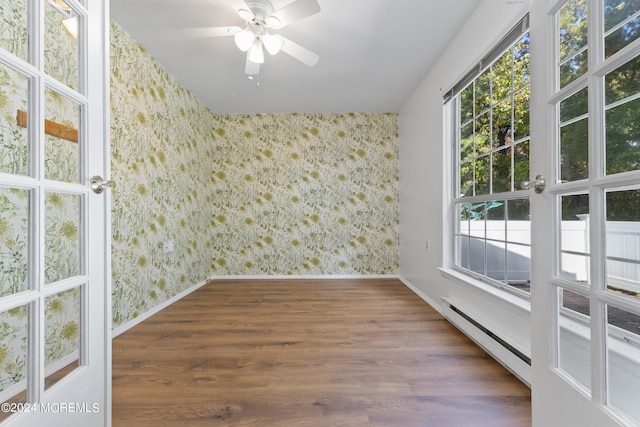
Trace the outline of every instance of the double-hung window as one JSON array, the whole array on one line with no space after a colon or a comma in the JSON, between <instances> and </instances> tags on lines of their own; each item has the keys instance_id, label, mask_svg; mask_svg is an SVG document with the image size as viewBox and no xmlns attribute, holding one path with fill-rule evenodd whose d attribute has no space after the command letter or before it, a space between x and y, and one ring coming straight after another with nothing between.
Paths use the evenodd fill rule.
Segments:
<instances>
[{"instance_id":1,"label":"double-hung window","mask_svg":"<svg viewBox=\"0 0 640 427\"><path fill-rule=\"evenodd\" d=\"M525 297L529 294L531 245L529 191L522 191L523 183L529 180L530 135L529 114L530 85L528 16L521 20L444 98L453 122L451 127L454 144L453 221L453 267L475 278Z\"/></svg>"}]
</instances>

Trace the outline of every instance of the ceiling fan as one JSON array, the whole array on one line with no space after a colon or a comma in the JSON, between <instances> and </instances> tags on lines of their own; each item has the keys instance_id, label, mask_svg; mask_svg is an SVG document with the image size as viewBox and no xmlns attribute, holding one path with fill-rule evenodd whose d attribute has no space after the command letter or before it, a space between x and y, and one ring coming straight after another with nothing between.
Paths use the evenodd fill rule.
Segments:
<instances>
[{"instance_id":1,"label":"ceiling fan","mask_svg":"<svg viewBox=\"0 0 640 427\"><path fill-rule=\"evenodd\" d=\"M269 0L228 0L237 13L246 23L245 29L238 26L194 28L184 30L186 35L196 38L211 37L234 36L237 47L242 51L247 53L245 67L245 72L249 77L259 74L261 64L265 62L263 47L269 54L274 55L282 51L309 66L315 65L320 58L317 54L278 34L271 34L269 30L278 29L297 21L320 12L320 7L317 0L297 0L275 11Z\"/></svg>"}]
</instances>

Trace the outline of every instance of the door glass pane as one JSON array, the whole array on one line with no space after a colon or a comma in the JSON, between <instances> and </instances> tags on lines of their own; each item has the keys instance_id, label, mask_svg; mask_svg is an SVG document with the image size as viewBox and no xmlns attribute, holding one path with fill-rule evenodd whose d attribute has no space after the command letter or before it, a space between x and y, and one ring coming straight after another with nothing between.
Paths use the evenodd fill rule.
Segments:
<instances>
[{"instance_id":1,"label":"door glass pane","mask_svg":"<svg viewBox=\"0 0 640 427\"><path fill-rule=\"evenodd\" d=\"M584 179L588 177L588 141L587 88L584 88L561 102L560 103L560 178L562 182L573 181Z\"/></svg>"},{"instance_id":2,"label":"door glass pane","mask_svg":"<svg viewBox=\"0 0 640 427\"><path fill-rule=\"evenodd\" d=\"M46 104L46 110L45 132L46 136L45 155L45 177L48 179L75 183L79 182L79 157L80 153L78 141L78 132L80 120L80 105L57 92L47 88L45 92Z\"/></svg>"},{"instance_id":3,"label":"door glass pane","mask_svg":"<svg viewBox=\"0 0 640 427\"><path fill-rule=\"evenodd\" d=\"M79 47L77 36L78 17L68 4L61 0L44 0L45 4L45 38L44 61L44 69L47 74L73 89L78 90L78 84L79 78L78 69ZM60 57L60 52L64 52L64 56ZM76 35L73 34L75 28Z\"/></svg>"},{"instance_id":4,"label":"door glass pane","mask_svg":"<svg viewBox=\"0 0 640 427\"><path fill-rule=\"evenodd\" d=\"M7 66L0 64L0 172L26 176L28 172L28 142L27 119L29 92L29 80L27 76Z\"/></svg>"},{"instance_id":5,"label":"door glass pane","mask_svg":"<svg viewBox=\"0 0 640 427\"><path fill-rule=\"evenodd\" d=\"M27 27L28 20L27 9L27 0L14 0L10 2L4 1L0 2L0 35L0 46L12 54L24 60L28 60Z\"/></svg>"},{"instance_id":6,"label":"door glass pane","mask_svg":"<svg viewBox=\"0 0 640 427\"><path fill-rule=\"evenodd\" d=\"M640 408L637 397L640 386L640 315L620 308L608 305L607 310L608 329L607 340L608 404L620 415L634 425L640 424Z\"/></svg>"},{"instance_id":7,"label":"door glass pane","mask_svg":"<svg viewBox=\"0 0 640 427\"><path fill-rule=\"evenodd\" d=\"M45 282L50 283L81 274L80 267L80 205L80 196L62 193L48 192L46 196L45 207L46 212L45 225Z\"/></svg>"},{"instance_id":8,"label":"door glass pane","mask_svg":"<svg viewBox=\"0 0 640 427\"><path fill-rule=\"evenodd\" d=\"M26 190L0 187L0 297L11 295L24 291L28 289L29 225L30 192Z\"/></svg>"},{"instance_id":9,"label":"door glass pane","mask_svg":"<svg viewBox=\"0 0 640 427\"><path fill-rule=\"evenodd\" d=\"M605 76L606 124L606 174L612 174L636 170L640 170L640 122L636 114L640 109L640 99L633 99L640 91L640 56L624 65Z\"/></svg>"},{"instance_id":10,"label":"door glass pane","mask_svg":"<svg viewBox=\"0 0 640 427\"><path fill-rule=\"evenodd\" d=\"M591 320L589 298L565 289L558 288L560 298L558 324L558 337L559 341L558 352L558 368L575 382L583 387L588 392L591 387L591 369L590 346L591 337L590 326Z\"/></svg>"},{"instance_id":11,"label":"door glass pane","mask_svg":"<svg viewBox=\"0 0 640 427\"><path fill-rule=\"evenodd\" d=\"M610 291L636 300L640 299L640 190L608 192L606 196L606 260L607 286Z\"/></svg>"},{"instance_id":12,"label":"door glass pane","mask_svg":"<svg viewBox=\"0 0 640 427\"><path fill-rule=\"evenodd\" d=\"M605 57L607 58L620 50L638 38L640 31L640 17L637 15L640 10L640 1L636 0L604 0L604 7L605 31Z\"/></svg>"},{"instance_id":13,"label":"door glass pane","mask_svg":"<svg viewBox=\"0 0 640 427\"><path fill-rule=\"evenodd\" d=\"M26 399L26 385L28 361L28 339L29 325L28 306L20 306L0 314L0 401L11 403L24 403ZM12 413L7 411L0 411L0 421L6 418Z\"/></svg>"},{"instance_id":14,"label":"door glass pane","mask_svg":"<svg viewBox=\"0 0 640 427\"><path fill-rule=\"evenodd\" d=\"M581 283L589 283L589 265L590 261L589 240L589 197L585 194L579 194L577 195L569 195L561 197L561 210L560 239L559 276Z\"/></svg>"},{"instance_id":15,"label":"door glass pane","mask_svg":"<svg viewBox=\"0 0 640 427\"><path fill-rule=\"evenodd\" d=\"M46 298L45 303L45 388L48 388L79 366L80 349L81 323L80 315L81 311L81 293L79 288L74 288Z\"/></svg>"},{"instance_id":16,"label":"door glass pane","mask_svg":"<svg viewBox=\"0 0 640 427\"><path fill-rule=\"evenodd\" d=\"M563 87L570 83L587 71L587 62L588 58L587 43L588 28L587 23L587 0L568 0L560 10L558 15L559 23L560 81L560 87Z\"/></svg>"}]
</instances>

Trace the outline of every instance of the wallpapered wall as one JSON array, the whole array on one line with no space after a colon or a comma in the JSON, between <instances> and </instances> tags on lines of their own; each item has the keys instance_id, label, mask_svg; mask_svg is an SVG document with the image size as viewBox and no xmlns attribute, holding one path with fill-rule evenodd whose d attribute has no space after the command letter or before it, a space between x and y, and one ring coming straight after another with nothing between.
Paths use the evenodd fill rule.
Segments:
<instances>
[{"instance_id":1,"label":"wallpapered wall","mask_svg":"<svg viewBox=\"0 0 640 427\"><path fill-rule=\"evenodd\" d=\"M397 114L317 114L215 115L175 81L165 70L117 25L113 25L111 38L112 178L118 183L113 195L113 294L114 326L118 326L211 276L282 275L355 275L398 274ZM168 240L174 241L174 252L165 254L161 245Z\"/></svg>"}]
</instances>

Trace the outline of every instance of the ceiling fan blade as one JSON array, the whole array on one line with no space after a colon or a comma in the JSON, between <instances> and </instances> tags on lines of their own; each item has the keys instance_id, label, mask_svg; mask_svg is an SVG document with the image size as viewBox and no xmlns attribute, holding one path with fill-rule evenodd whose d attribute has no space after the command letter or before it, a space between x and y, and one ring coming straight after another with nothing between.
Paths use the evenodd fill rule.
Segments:
<instances>
[{"instance_id":1,"label":"ceiling fan blade","mask_svg":"<svg viewBox=\"0 0 640 427\"><path fill-rule=\"evenodd\" d=\"M247 55L245 67L245 74L250 75L255 75L259 74L260 70L260 64L254 62L249 59L249 55L250 53L248 51Z\"/></svg>"},{"instance_id":2,"label":"ceiling fan blade","mask_svg":"<svg viewBox=\"0 0 640 427\"><path fill-rule=\"evenodd\" d=\"M245 20L249 21L254 19L254 14L244 0L228 0L231 4L235 11Z\"/></svg>"},{"instance_id":3,"label":"ceiling fan blade","mask_svg":"<svg viewBox=\"0 0 640 427\"><path fill-rule=\"evenodd\" d=\"M282 40L282 45L281 50L298 60L311 67L315 65L319 60L319 56L313 52L284 37L280 35L274 35Z\"/></svg>"},{"instance_id":4,"label":"ceiling fan blade","mask_svg":"<svg viewBox=\"0 0 640 427\"><path fill-rule=\"evenodd\" d=\"M214 37L231 36L241 31L241 28L237 26L229 26L227 27L210 27L194 28L184 29L183 34L188 37L193 38L201 38Z\"/></svg>"},{"instance_id":5,"label":"ceiling fan blade","mask_svg":"<svg viewBox=\"0 0 640 427\"><path fill-rule=\"evenodd\" d=\"M295 21L302 19L320 12L321 8L317 1L318 0L298 0L276 11L266 19L270 27L275 28L281 28Z\"/></svg>"}]
</instances>

